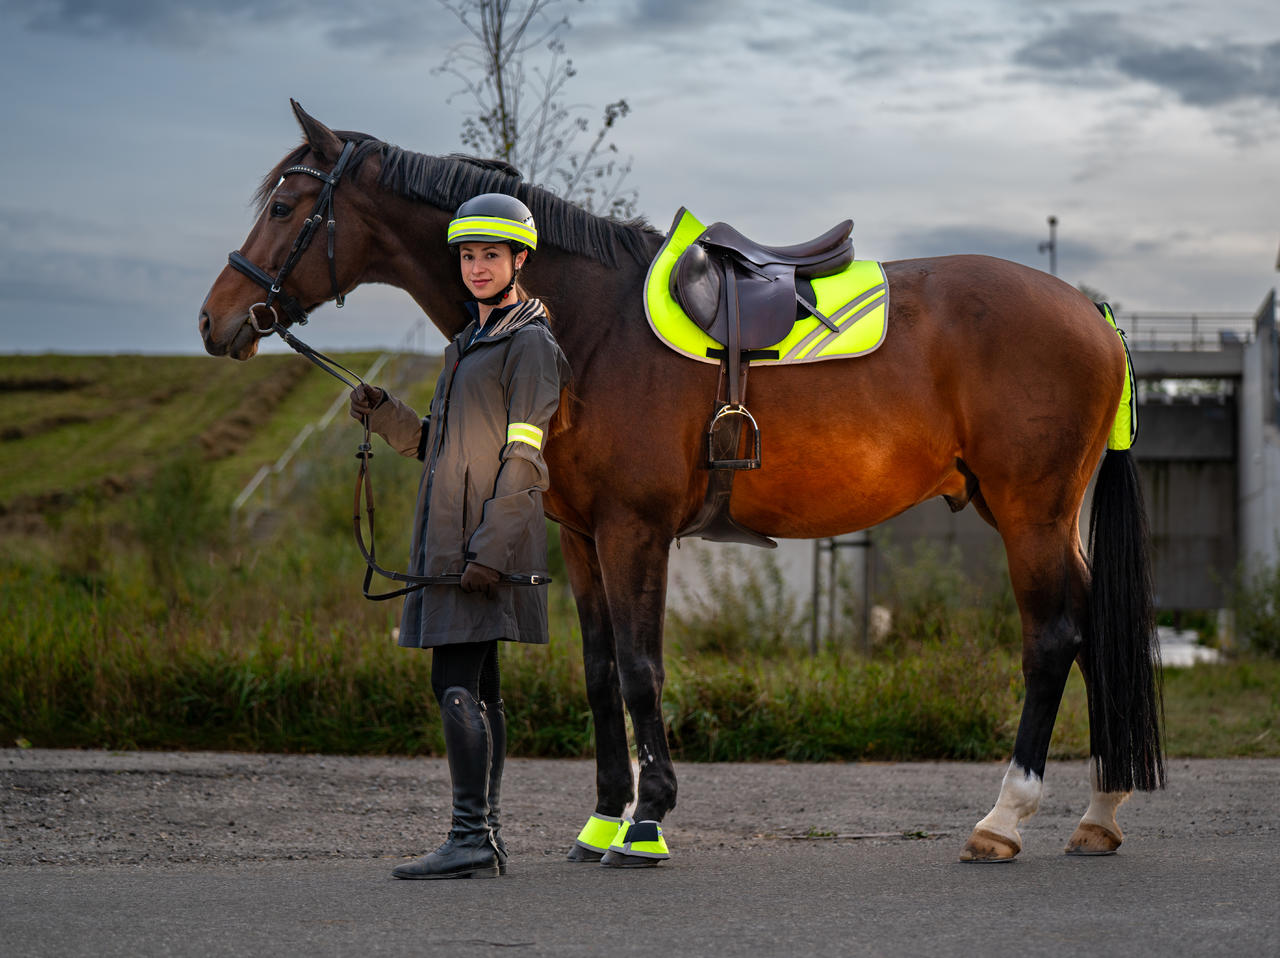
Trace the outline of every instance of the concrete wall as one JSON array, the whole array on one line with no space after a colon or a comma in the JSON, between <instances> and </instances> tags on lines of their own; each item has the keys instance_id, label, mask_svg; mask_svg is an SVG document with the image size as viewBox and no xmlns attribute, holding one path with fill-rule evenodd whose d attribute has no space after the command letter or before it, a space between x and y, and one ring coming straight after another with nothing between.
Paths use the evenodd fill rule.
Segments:
<instances>
[{"instance_id":1,"label":"concrete wall","mask_svg":"<svg viewBox=\"0 0 1280 958\"><path fill-rule=\"evenodd\" d=\"M1156 606L1163 610L1223 608L1227 603L1226 592L1237 562L1236 472L1234 463L1215 463L1159 461L1141 463L1141 476L1151 533Z\"/></svg>"},{"instance_id":2,"label":"concrete wall","mask_svg":"<svg viewBox=\"0 0 1280 958\"><path fill-rule=\"evenodd\" d=\"M1226 590L1235 569L1239 547L1237 497L1237 405L1233 396L1201 402L1145 403L1139 407L1139 435L1133 451L1138 461L1152 539L1153 567L1157 606L1165 610L1219 608L1227 605Z\"/></svg>"}]
</instances>

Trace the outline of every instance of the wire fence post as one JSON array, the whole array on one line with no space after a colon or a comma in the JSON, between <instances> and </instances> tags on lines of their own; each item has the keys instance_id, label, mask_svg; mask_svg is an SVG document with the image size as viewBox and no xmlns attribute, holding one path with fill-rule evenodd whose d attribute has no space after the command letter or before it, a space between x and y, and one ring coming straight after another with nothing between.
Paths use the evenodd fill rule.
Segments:
<instances>
[{"instance_id":1,"label":"wire fence post","mask_svg":"<svg viewBox=\"0 0 1280 958\"><path fill-rule=\"evenodd\" d=\"M847 536L813 540L812 577L812 617L810 625L810 655L816 656L820 647L820 622L824 611L827 619L826 638L828 643L836 643L838 636L838 625L844 621L838 607L843 583L846 594L856 600L855 615L849 623L858 627L858 645L863 654L869 654L871 650L870 620L873 568L873 543L868 530L862 530ZM854 550L855 561L851 577L842 583L842 567L838 554L843 550ZM828 553L825 588L827 606L823 611L821 604L823 593L821 554Z\"/></svg>"}]
</instances>

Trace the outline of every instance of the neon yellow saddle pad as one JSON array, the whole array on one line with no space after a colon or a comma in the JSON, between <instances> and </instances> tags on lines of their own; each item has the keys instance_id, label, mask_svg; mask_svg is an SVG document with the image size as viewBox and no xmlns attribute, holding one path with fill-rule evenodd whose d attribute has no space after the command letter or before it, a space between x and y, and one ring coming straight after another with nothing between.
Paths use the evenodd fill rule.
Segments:
<instances>
[{"instance_id":1,"label":"neon yellow saddle pad","mask_svg":"<svg viewBox=\"0 0 1280 958\"><path fill-rule=\"evenodd\" d=\"M880 262L856 260L838 274L811 279L818 309L838 326L835 332L809 314L796 321L786 337L767 348L778 351L778 359L753 359L753 364L776 365L855 357L876 350L886 335L889 295L887 282ZM681 253L707 228L683 207L677 213L667 237L652 264L646 278L645 301L647 319L655 335L672 350L695 360L718 364L721 360L708 356L708 351L723 352L723 347L685 314L670 293L670 275Z\"/></svg>"}]
</instances>

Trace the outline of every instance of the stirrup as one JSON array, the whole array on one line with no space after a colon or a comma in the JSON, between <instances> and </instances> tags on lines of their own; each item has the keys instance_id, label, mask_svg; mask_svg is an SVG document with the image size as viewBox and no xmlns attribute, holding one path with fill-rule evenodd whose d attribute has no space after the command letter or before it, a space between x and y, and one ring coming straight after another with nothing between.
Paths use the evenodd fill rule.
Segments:
<instances>
[{"instance_id":1,"label":"stirrup","mask_svg":"<svg viewBox=\"0 0 1280 958\"><path fill-rule=\"evenodd\" d=\"M716 413L709 427L707 436L708 458L708 469L752 470L761 468L761 438L759 426L744 404L739 403L735 405L726 404ZM742 459L733 458L719 459L715 458L715 432L717 424L724 416L735 415L745 417L752 429L752 450L750 458Z\"/></svg>"}]
</instances>

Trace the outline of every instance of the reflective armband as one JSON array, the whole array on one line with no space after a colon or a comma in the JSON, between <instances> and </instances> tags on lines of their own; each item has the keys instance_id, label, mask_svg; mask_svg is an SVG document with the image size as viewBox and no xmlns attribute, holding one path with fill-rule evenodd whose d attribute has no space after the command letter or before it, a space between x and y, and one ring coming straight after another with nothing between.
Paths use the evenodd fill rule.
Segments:
<instances>
[{"instance_id":1,"label":"reflective armband","mask_svg":"<svg viewBox=\"0 0 1280 958\"><path fill-rule=\"evenodd\" d=\"M543 430L529 423L509 423L507 431L507 443L522 442L532 446L537 450L541 451L544 435Z\"/></svg>"}]
</instances>

